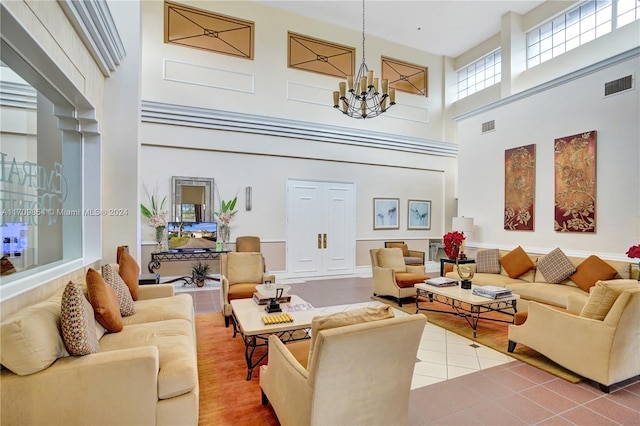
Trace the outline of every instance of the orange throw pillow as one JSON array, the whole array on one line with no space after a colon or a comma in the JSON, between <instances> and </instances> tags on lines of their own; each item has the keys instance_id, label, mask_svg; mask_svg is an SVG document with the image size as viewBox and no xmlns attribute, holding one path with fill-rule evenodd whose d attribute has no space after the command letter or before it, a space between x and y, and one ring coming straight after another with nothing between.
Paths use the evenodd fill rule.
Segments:
<instances>
[{"instance_id":1,"label":"orange throw pillow","mask_svg":"<svg viewBox=\"0 0 640 426\"><path fill-rule=\"evenodd\" d=\"M570 276L570 279L579 287L586 292L589 292L590 288L594 286L598 280L604 281L614 279L617 275L617 271L611 266L597 256L591 255L576 267L576 272Z\"/></svg>"},{"instance_id":2,"label":"orange throw pillow","mask_svg":"<svg viewBox=\"0 0 640 426\"><path fill-rule=\"evenodd\" d=\"M510 278L517 278L535 267L535 265L521 246L519 246L509 253L505 255L500 259L500 263L507 273Z\"/></svg>"},{"instance_id":3,"label":"orange throw pillow","mask_svg":"<svg viewBox=\"0 0 640 426\"><path fill-rule=\"evenodd\" d=\"M117 332L121 331L123 327L123 323L117 296L114 289L107 284L99 273L90 267L86 277L89 300L94 310L96 320L109 332Z\"/></svg>"},{"instance_id":4,"label":"orange throw pillow","mask_svg":"<svg viewBox=\"0 0 640 426\"><path fill-rule=\"evenodd\" d=\"M138 299L140 268L135 259L127 252L123 251L120 255L119 263L119 274L129 289L129 290L134 301Z\"/></svg>"}]
</instances>

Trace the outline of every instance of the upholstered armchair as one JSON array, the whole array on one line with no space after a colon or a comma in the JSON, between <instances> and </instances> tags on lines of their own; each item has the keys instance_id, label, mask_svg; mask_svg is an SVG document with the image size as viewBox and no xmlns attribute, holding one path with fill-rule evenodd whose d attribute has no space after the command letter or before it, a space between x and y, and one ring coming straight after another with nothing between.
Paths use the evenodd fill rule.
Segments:
<instances>
[{"instance_id":1,"label":"upholstered armchair","mask_svg":"<svg viewBox=\"0 0 640 426\"><path fill-rule=\"evenodd\" d=\"M373 296L388 296L394 298L400 307L402 306L402 299L416 296L415 284L424 282L428 277L425 273L425 265L405 265L404 258L401 248L382 248L370 250L373 279Z\"/></svg>"},{"instance_id":2,"label":"upholstered armchair","mask_svg":"<svg viewBox=\"0 0 640 426\"><path fill-rule=\"evenodd\" d=\"M407 244L403 241L385 241L385 248L401 248L403 252L403 255L406 265L425 265L425 252L413 250L409 250Z\"/></svg>"},{"instance_id":3,"label":"upholstered armchair","mask_svg":"<svg viewBox=\"0 0 640 426\"><path fill-rule=\"evenodd\" d=\"M588 379L595 381L603 392L608 392L611 385L640 374L640 286L636 280L612 280L598 282L591 292L588 300L579 313L565 311L535 302L530 302L526 319L521 325L510 325L508 332L508 352L514 352L517 343L526 345L562 366Z\"/></svg>"},{"instance_id":4,"label":"upholstered armchair","mask_svg":"<svg viewBox=\"0 0 640 426\"><path fill-rule=\"evenodd\" d=\"M260 383L263 404L271 403L281 425L378 425L407 424L411 383L418 346L425 324L425 316L413 315L383 319L371 318L362 322L355 318L347 318L351 311L342 313L315 318L312 324L312 338L308 345L308 357L300 363L288 348L301 342L285 345L275 336L269 336L269 350L268 365L260 367ZM373 317L386 316L376 312L364 315ZM335 317L346 314L346 323Z\"/></svg>"},{"instance_id":5,"label":"upholstered armchair","mask_svg":"<svg viewBox=\"0 0 640 426\"><path fill-rule=\"evenodd\" d=\"M236 252L261 252L261 242L259 237L255 236L241 236L236 238Z\"/></svg>"},{"instance_id":6,"label":"upholstered armchair","mask_svg":"<svg viewBox=\"0 0 640 426\"><path fill-rule=\"evenodd\" d=\"M275 282L275 276L264 274L264 262L261 254L254 252L231 252L221 257L221 282L220 301L223 313L225 317L225 326L229 326L230 319L232 312L230 301L235 299L252 298L257 285L267 282Z\"/></svg>"}]
</instances>

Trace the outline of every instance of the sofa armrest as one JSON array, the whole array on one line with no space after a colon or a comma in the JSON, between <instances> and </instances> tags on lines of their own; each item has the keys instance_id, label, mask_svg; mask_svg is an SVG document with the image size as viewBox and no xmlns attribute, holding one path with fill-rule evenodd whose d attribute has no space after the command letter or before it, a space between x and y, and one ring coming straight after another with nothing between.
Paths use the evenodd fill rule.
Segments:
<instances>
[{"instance_id":1,"label":"sofa armrest","mask_svg":"<svg viewBox=\"0 0 640 426\"><path fill-rule=\"evenodd\" d=\"M141 347L98 353L80 357L67 357L59 359L45 370L26 376L18 376L8 371L3 371L1 381L2 397L1 424L155 424L158 398L158 386L159 354L156 346Z\"/></svg>"},{"instance_id":2,"label":"sofa armrest","mask_svg":"<svg viewBox=\"0 0 640 426\"><path fill-rule=\"evenodd\" d=\"M276 279L275 275L271 275L264 273L263 272L262 283L266 283L268 282L272 283L276 283Z\"/></svg>"},{"instance_id":3,"label":"sofa armrest","mask_svg":"<svg viewBox=\"0 0 640 426\"><path fill-rule=\"evenodd\" d=\"M152 285L147 285L139 286L138 291L138 300L144 300L160 298L165 297L169 297L174 296L174 288L172 284L156 284Z\"/></svg>"}]
</instances>

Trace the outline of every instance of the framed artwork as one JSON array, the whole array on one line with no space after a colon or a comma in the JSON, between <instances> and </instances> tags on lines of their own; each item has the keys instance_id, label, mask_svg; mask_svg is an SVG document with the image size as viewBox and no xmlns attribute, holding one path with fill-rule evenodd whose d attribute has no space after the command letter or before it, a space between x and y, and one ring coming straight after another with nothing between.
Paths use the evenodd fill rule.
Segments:
<instances>
[{"instance_id":1,"label":"framed artwork","mask_svg":"<svg viewBox=\"0 0 640 426\"><path fill-rule=\"evenodd\" d=\"M424 230L430 230L431 200L408 200L408 210L407 229Z\"/></svg>"},{"instance_id":2,"label":"framed artwork","mask_svg":"<svg viewBox=\"0 0 640 426\"><path fill-rule=\"evenodd\" d=\"M535 171L536 165L535 144L505 150L505 192L504 225L504 230L513 230L534 231L535 200Z\"/></svg>"},{"instance_id":3,"label":"framed artwork","mask_svg":"<svg viewBox=\"0 0 640 426\"><path fill-rule=\"evenodd\" d=\"M292 32L288 32L288 67L342 78L355 75L355 48L338 44L323 40L310 37Z\"/></svg>"},{"instance_id":4,"label":"framed artwork","mask_svg":"<svg viewBox=\"0 0 640 426\"><path fill-rule=\"evenodd\" d=\"M596 227L596 130L556 139L554 143L555 183L554 220L554 229L558 232L595 233Z\"/></svg>"},{"instance_id":5,"label":"framed artwork","mask_svg":"<svg viewBox=\"0 0 640 426\"><path fill-rule=\"evenodd\" d=\"M374 230L385 229L399 229L399 198L373 198Z\"/></svg>"}]
</instances>

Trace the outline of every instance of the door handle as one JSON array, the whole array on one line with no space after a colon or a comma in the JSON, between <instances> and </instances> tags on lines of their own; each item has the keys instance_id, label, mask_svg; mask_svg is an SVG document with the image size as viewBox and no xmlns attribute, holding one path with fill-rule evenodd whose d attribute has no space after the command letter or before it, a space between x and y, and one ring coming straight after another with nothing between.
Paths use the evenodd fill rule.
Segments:
<instances>
[{"instance_id":1,"label":"door handle","mask_svg":"<svg viewBox=\"0 0 640 426\"><path fill-rule=\"evenodd\" d=\"M323 248L326 249L327 247L327 234L325 234L327 233L323 234Z\"/></svg>"},{"instance_id":2,"label":"door handle","mask_svg":"<svg viewBox=\"0 0 640 426\"><path fill-rule=\"evenodd\" d=\"M320 233L319 232L317 239L317 247L318 249L322 249L322 237Z\"/></svg>"}]
</instances>

